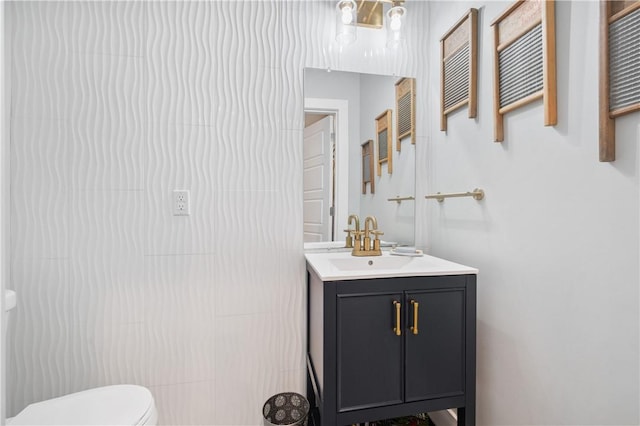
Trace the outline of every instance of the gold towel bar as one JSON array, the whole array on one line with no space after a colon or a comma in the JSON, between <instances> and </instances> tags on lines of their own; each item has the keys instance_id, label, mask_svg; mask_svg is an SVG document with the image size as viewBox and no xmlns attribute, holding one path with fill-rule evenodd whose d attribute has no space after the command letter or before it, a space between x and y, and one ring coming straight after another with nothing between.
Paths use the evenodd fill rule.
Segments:
<instances>
[{"instance_id":1,"label":"gold towel bar","mask_svg":"<svg viewBox=\"0 0 640 426\"><path fill-rule=\"evenodd\" d=\"M388 201L396 201L399 205L402 201L411 200L415 200L415 196L399 197L400 196L393 198L388 198Z\"/></svg>"},{"instance_id":2,"label":"gold towel bar","mask_svg":"<svg viewBox=\"0 0 640 426\"><path fill-rule=\"evenodd\" d=\"M464 197L472 197L476 200L482 200L484 197L484 191L476 187L472 192L456 193L449 193L443 194L439 192L435 194L425 196L426 199L435 199L439 202L443 202L445 198Z\"/></svg>"}]
</instances>

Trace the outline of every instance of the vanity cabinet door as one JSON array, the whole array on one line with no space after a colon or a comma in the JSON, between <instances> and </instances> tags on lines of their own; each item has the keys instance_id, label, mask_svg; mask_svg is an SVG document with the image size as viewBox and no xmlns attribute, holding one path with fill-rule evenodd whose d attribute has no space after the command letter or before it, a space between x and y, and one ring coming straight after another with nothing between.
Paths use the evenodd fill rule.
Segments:
<instances>
[{"instance_id":1,"label":"vanity cabinet door","mask_svg":"<svg viewBox=\"0 0 640 426\"><path fill-rule=\"evenodd\" d=\"M405 303L407 307L406 350L406 391L405 398L407 402L434 398L464 395L465 365L465 288L458 289L437 290L407 293ZM412 302L418 302L417 335L409 328L415 324L415 309Z\"/></svg>"},{"instance_id":2,"label":"vanity cabinet door","mask_svg":"<svg viewBox=\"0 0 640 426\"><path fill-rule=\"evenodd\" d=\"M400 323L403 308L393 304L404 302L402 293L395 294L367 294L337 295L337 407L340 412L402 403L403 397L403 332L399 336L394 330L396 322Z\"/></svg>"}]
</instances>

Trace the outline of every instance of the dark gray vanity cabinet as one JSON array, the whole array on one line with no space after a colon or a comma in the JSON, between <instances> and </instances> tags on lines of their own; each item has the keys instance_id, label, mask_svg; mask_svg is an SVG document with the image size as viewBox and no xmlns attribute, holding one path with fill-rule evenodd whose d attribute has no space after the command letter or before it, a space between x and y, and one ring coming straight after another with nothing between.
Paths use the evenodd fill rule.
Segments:
<instances>
[{"instance_id":1,"label":"dark gray vanity cabinet","mask_svg":"<svg viewBox=\"0 0 640 426\"><path fill-rule=\"evenodd\" d=\"M388 278L324 282L310 269L308 275L308 397L319 410L321 424L326 426L346 425L450 408L458 408L458 424L475 425L475 339L476 275L464 275Z\"/></svg>"}]
</instances>

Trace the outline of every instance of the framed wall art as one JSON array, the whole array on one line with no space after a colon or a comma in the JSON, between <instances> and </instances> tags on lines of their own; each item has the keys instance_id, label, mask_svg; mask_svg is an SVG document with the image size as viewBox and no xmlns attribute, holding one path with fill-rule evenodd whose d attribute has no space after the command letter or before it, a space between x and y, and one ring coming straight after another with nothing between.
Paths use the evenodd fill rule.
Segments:
<instances>
[{"instance_id":1,"label":"framed wall art","mask_svg":"<svg viewBox=\"0 0 640 426\"><path fill-rule=\"evenodd\" d=\"M367 184L369 184L371 194L375 194L375 181L373 177L374 173L374 159L373 140L368 140L362 144L362 194L366 194L367 188Z\"/></svg>"},{"instance_id":2,"label":"framed wall art","mask_svg":"<svg viewBox=\"0 0 640 426\"><path fill-rule=\"evenodd\" d=\"M477 114L477 30L478 10L472 8L440 39L441 51L441 125L440 130L447 131L447 115L464 106L468 106L468 118L475 118Z\"/></svg>"},{"instance_id":3,"label":"framed wall art","mask_svg":"<svg viewBox=\"0 0 640 426\"><path fill-rule=\"evenodd\" d=\"M396 133L396 150L401 152L401 140L410 136L412 144L415 144L415 78L403 78L396 83L396 112L397 116L396 120L397 124Z\"/></svg>"},{"instance_id":4,"label":"framed wall art","mask_svg":"<svg viewBox=\"0 0 640 426\"><path fill-rule=\"evenodd\" d=\"M555 2L551 0L521 0L516 2L492 22L494 37L494 121L495 142L504 141L504 115L509 112L539 99L543 99L544 109L544 126L557 125L557 97L555 35Z\"/></svg>"},{"instance_id":5,"label":"framed wall art","mask_svg":"<svg viewBox=\"0 0 640 426\"><path fill-rule=\"evenodd\" d=\"M388 174L392 174L393 159L392 158L392 109L388 109L378 116L375 121L376 121L377 155L378 160L377 175L381 177L382 164L387 162L387 168Z\"/></svg>"},{"instance_id":6,"label":"framed wall art","mask_svg":"<svg viewBox=\"0 0 640 426\"><path fill-rule=\"evenodd\" d=\"M633 112L640 110L640 0L631 1L600 1L600 61L599 116L599 161L604 162L610 162L615 160L615 118Z\"/></svg>"}]
</instances>

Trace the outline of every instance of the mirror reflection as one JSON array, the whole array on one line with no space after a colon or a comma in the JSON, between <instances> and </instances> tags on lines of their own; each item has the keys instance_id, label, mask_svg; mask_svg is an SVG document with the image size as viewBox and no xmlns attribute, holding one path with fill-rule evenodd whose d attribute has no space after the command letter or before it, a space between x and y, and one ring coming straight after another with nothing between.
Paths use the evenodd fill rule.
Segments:
<instances>
[{"instance_id":1,"label":"mirror reflection","mask_svg":"<svg viewBox=\"0 0 640 426\"><path fill-rule=\"evenodd\" d=\"M408 113L415 115L399 88L407 86L407 80L399 77L306 68L304 74L305 118L304 142L304 243L329 242L334 241L336 246L345 241L348 215L357 214L363 222L366 216L376 216L383 243L405 245L414 245L415 195L415 154L414 133L407 131ZM386 159L380 159L380 152L386 155Z\"/></svg>"}]
</instances>

